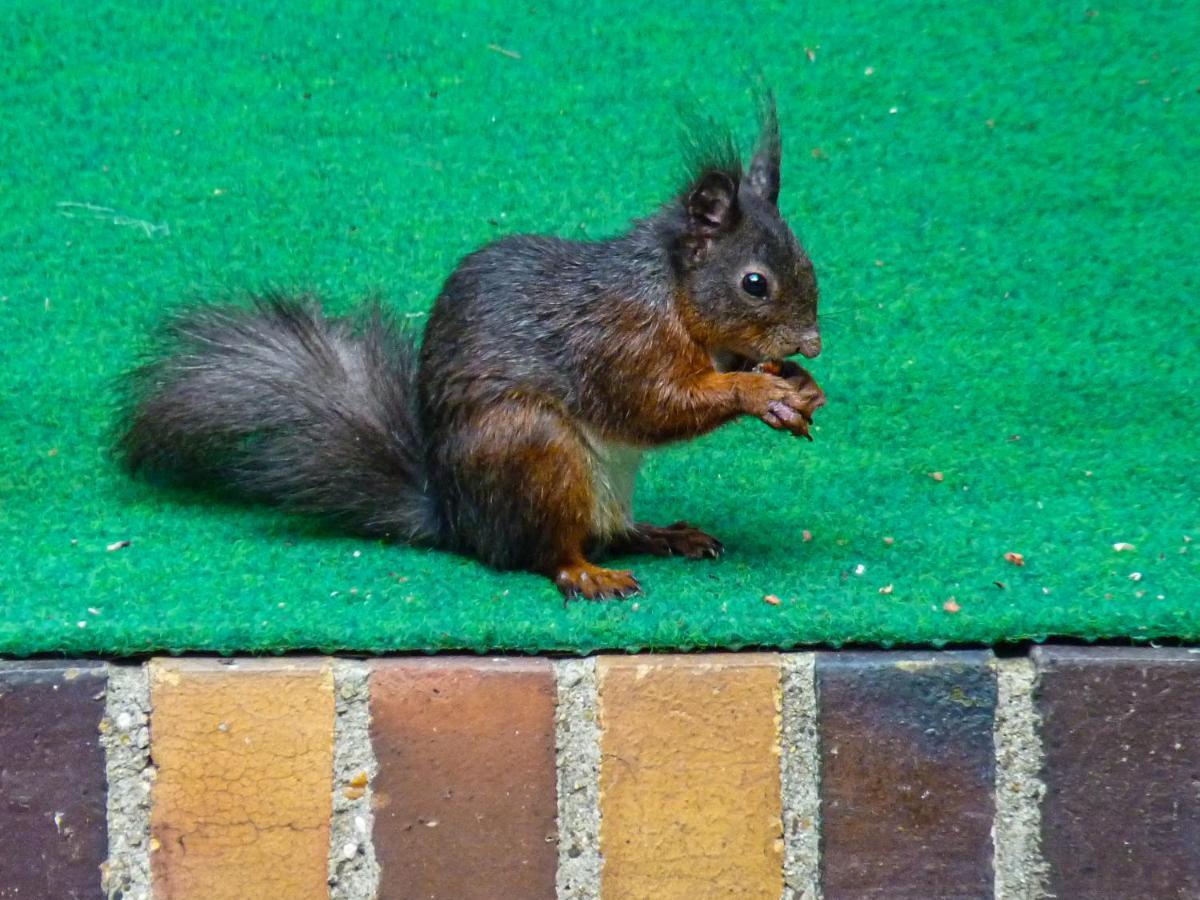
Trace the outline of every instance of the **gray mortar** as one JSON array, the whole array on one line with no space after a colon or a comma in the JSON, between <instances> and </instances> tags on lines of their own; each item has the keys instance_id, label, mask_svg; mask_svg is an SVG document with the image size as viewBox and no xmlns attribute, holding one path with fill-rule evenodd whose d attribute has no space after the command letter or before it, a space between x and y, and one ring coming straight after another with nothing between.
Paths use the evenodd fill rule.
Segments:
<instances>
[{"instance_id":1,"label":"gray mortar","mask_svg":"<svg viewBox=\"0 0 1200 900\"><path fill-rule=\"evenodd\" d=\"M380 873L373 846L372 787L378 768L370 738L369 667L361 662L338 659L333 666L336 711L333 768L333 796L329 854L329 880L331 900L373 900L378 892ZM358 779L360 783L365 772L366 784L359 788L351 783Z\"/></svg>"},{"instance_id":2,"label":"gray mortar","mask_svg":"<svg viewBox=\"0 0 1200 900\"><path fill-rule=\"evenodd\" d=\"M599 794L600 740L598 720L598 691L595 659L559 661L555 663L557 694L556 728L559 862L556 882L558 900L599 900L602 861L599 841L600 819Z\"/></svg>"},{"instance_id":3,"label":"gray mortar","mask_svg":"<svg viewBox=\"0 0 1200 900\"><path fill-rule=\"evenodd\" d=\"M784 900L821 900L819 872L820 840L819 748L815 678L815 656L810 653L782 655L781 783L782 787L784 843Z\"/></svg>"},{"instance_id":4,"label":"gray mortar","mask_svg":"<svg viewBox=\"0 0 1200 900\"><path fill-rule=\"evenodd\" d=\"M112 900L151 900L150 843L151 790L156 772L150 764L150 739L149 728L150 694L146 669L140 665L110 665L108 669L105 715L100 724L100 741L106 754L108 858L101 868L102 891Z\"/></svg>"},{"instance_id":5,"label":"gray mortar","mask_svg":"<svg viewBox=\"0 0 1200 900\"><path fill-rule=\"evenodd\" d=\"M1047 867L1040 849L1041 803L1047 789L1040 777L1044 761L1039 734L1040 719L1034 700L1037 675L1034 665L1028 658L996 661L998 694L994 732L996 759L996 807L993 828L995 897L999 900L1037 900L1052 896L1047 889Z\"/></svg>"}]
</instances>

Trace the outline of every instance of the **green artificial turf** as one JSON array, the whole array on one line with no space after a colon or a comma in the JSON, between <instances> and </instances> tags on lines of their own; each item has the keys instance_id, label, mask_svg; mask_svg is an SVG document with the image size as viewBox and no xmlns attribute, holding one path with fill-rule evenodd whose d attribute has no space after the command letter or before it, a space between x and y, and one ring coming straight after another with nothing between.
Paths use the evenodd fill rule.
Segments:
<instances>
[{"instance_id":1,"label":"green artificial turf","mask_svg":"<svg viewBox=\"0 0 1200 900\"><path fill-rule=\"evenodd\" d=\"M0 652L521 649L674 648L1007 641L1048 636L1200 639L1200 54L1200 12L1184 3L763 3L459 3L109 2L50 4L8 0L0 23ZM532 231L582 237L610 235L666 197L679 180L679 112L701 108L753 137L752 83L757 73L777 90L786 143L782 207L815 258L823 289L825 353L811 366L830 396L811 445L748 421L650 458L635 503L642 518L665 523L684 517L717 533L729 548L724 561L632 560L647 592L635 602L564 605L545 579L492 572L465 558L332 536L274 511L241 509L128 481L105 456L115 376L133 362L147 329L180 298L276 285L317 289L335 311L374 291L418 320L459 257L496 235Z\"/></svg>"}]
</instances>

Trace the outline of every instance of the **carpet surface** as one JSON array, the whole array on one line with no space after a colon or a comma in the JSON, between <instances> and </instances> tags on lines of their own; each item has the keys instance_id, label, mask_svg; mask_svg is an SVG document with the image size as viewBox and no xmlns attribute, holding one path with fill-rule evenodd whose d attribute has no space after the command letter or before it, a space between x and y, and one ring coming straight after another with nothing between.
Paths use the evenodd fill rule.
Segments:
<instances>
[{"instance_id":1,"label":"carpet surface","mask_svg":"<svg viewBox=\"0 0 1200 900\"><path fill-rule=\"evenodd\" d=\"M399 4L202 2L9 3L0 18L0 653L178 650L564 650L976 642L1048 637L1200 639L1200 54L1200 15L1186 4L911 3L756 3L735 14L716 0L672 6L628 2ZM679 115L698 108L753 138L752 82L759 76L777 90L785 140L782 206L818 264L826 351L811 367L830 395L811 445L747 421L649 459L635 504L640 517L665 524L683 517L719 534L729 550L724 561L631 560L648 593L635 601L565 606L547 580L492 572L467 559L328 535L295 518L129 482L106 456L115 376L133 363L151 325L180 299L276 286L316 289L335 312L374 292L418 322L458 257L495 236L530 231L582 237L611 235L670 195L680 177Z\"/></svg>"}]
</instances>

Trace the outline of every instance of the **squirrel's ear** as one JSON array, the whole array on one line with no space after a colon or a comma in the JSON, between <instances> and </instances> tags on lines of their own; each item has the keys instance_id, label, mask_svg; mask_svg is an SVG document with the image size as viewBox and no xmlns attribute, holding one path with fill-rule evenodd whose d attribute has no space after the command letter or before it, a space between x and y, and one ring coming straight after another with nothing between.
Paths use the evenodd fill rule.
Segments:
<instances>
[{"instance_id":1,"label":"squirrel's ear","mask_svg":"<svg viewBox=\"0 0 1200 900\"><path fill-rule=\"evenodd\" d=\"M776 111L774 95L769 92L762 100L760 106L761 130L747 177L747 186L755 193L773 205L777 205L780 188L780 177L782 146L780 129Z\"/></svg>"},{"instance_id":2,"label":"squirrel's ear","mask_svg":"<svg viewBox=\"0 0 1200 900\"><path fill-rule=\"evenodd\" d=\"M733 178L724 171L714 169L704 172L688 191L685 202L691 232L704 239L712 239L736 224L739 213L737 206L737 186Z\"/></svg>"}]
</instances>

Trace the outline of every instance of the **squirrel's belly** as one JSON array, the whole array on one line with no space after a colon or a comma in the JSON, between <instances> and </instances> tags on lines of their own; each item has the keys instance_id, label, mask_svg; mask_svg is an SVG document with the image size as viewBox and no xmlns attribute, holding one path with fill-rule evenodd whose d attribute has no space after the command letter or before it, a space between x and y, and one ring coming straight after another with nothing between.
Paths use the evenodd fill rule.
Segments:
<instances>
[{"instance_id":1,"label":"squirrel's belly","mask_svg":"<svg viewBox=\"0 0 1200 900\"><path fill-rule=\"evenodd\" d=\"M632 502L637 474L644 451L640 448L618 443L607 442L593 433L588 433L593 493L592 527L594 536L604 538L623 532L632 524Z\"/></svg>"}]
</instances>

